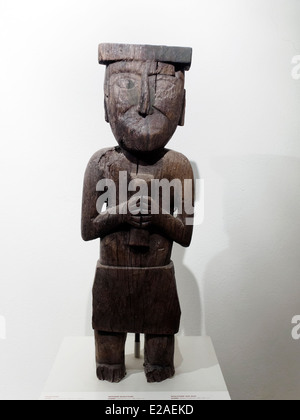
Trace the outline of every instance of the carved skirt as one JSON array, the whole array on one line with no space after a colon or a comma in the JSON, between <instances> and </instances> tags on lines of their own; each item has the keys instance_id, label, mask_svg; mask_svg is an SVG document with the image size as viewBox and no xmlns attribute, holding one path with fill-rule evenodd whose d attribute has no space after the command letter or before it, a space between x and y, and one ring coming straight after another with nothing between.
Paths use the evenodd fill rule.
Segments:
<instances>
[{"instance_id":1,"label":"carved skirt","mask_svg":"<svg viewBox=\"0 0 300 420\"><path fill-rule=\"evenodd\" d=\"M179 328L181 313L176 284L174 266L172 262L167 266L150 268L136 268L103 266L98 261L93 290L93 326L94 330L109 332L123 332L153 334L172 335L177 333Z\"/></svg>"}]
</instances>

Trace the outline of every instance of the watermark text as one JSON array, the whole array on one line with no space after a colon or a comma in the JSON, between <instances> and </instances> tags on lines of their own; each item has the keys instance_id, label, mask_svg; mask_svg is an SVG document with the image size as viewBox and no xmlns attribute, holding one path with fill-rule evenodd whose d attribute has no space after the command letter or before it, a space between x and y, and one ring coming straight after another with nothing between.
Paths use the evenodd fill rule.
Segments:
<instances>
[{"instance_id":1,"label":"watermark text","mask_svg":"<svg viewBox=\"0 0 300 420\"><path fill-rule=\"evenodd\" d=\"M293 64L292 73L292 78L295 80L300 80L300 55L297 55L292 58L292 66Z\"/></svg>"},{"instance_id":2,"label":"watermark text","mask_svg":"<svg viewBox=\"0 0 300 420\"><path fill-rule=\"evenodd\" d=\"M117 185L114 180L105 178L101 180L97 183L96 190L100 194L96 204L98 214L103 214L107 212L110 214L130 214L135 216L139 214L146 215L170 214L174 216L183 218L186 225L201 225L204 220L204 179L199 179L195 180L189 179L182 180L178 179L169 180L167 179L149 179L147 183L145 179L135 178L128 183L128 175L126 171L120 171Z\"/></svg>"},{"instance_id":3,"label":"watermark text","mask_svg":"<svg viewBox=\"0 0 300 420\"><path fill-rule=\"evenodd\" d=\"M292 338L295 340L300 340L300 315L295 315L292 320L292 324L295 325L293 329L292 330Z\"/></svg>"}]
</instances>

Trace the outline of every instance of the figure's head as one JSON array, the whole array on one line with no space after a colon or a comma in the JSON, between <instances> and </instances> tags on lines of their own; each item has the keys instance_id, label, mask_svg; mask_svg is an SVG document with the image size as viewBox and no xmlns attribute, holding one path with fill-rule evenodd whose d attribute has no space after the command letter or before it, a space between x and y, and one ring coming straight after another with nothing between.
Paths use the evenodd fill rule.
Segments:
<instances>
[{"instance_id":1,"label":"figure's head","mask_svg":"<svg viewBox=\"0 0 300 420\"><path fill-rule=\"evenodd\" d=\"M106 119L110 124L117 141L122 148L134 153L140 153L151 152L163 148L172 137L178 125L184 125L185 102L184 73L190 68L192 50L189 48L144 46L112 44L100 44L99 49L99 63L107 65L105 84L105 101Z\"/></svg>"}]
</instances>

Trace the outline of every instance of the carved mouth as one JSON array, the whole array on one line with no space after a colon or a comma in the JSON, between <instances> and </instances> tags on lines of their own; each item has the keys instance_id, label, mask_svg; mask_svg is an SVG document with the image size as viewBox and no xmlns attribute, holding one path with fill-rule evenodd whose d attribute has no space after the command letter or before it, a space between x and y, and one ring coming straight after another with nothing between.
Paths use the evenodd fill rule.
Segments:
<instances>
[{"instance_id":1,"label":"carved mouth","mask_svg":"<svg viewBox=\"0 0 300 420\"><path fill-rule=\"evenodd\" d=\"M165 131L168 130L168 120L164 114L156 112L154 114L144 117L136 112L135 113L125 114L123 119L122 117L122 122L128 131L132 133L137 133L135 134L145 136L154 135L162 135L163 137Z\"/></svg>"},{"instance_id":2,"label":"carved mouth","mask_svg":"<svg viewBox=\"0 0 300 420\"><path fill-rule=\"evenodd\" d=\"M160 124L164 123L169 122L169 119L166 114L154 106L153 107L153 112L150 114L140 114L137 109L136 107L129 110L121 117L121 120L127 124L125 125L127 125L131 124L135 126L136 124L141 127L143 126L148 127L152 126L154 127L159 125Z\"/></svg>"}]
</instances>

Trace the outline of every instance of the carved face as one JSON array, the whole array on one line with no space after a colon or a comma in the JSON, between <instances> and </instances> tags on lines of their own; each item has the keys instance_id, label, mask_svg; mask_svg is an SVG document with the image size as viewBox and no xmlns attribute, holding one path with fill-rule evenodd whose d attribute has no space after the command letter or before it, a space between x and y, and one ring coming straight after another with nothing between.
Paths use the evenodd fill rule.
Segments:
<instances>
[{"instance_id":1,"label":"carved face","mask_svg":"<svg viewBox=\"0 0 300 420\"><path fill-rule=\"evenodd\" d=\"M111 125L112 130L120 146L131 152L150 152L164 147L172 137L178 125L182 125L185 104L184 71L176 71L173 65L164 63L135 61L129 62L122 61L110 64L107 69L105 87L105 102L107 118Z\"/></svg>"}]
</instances>

